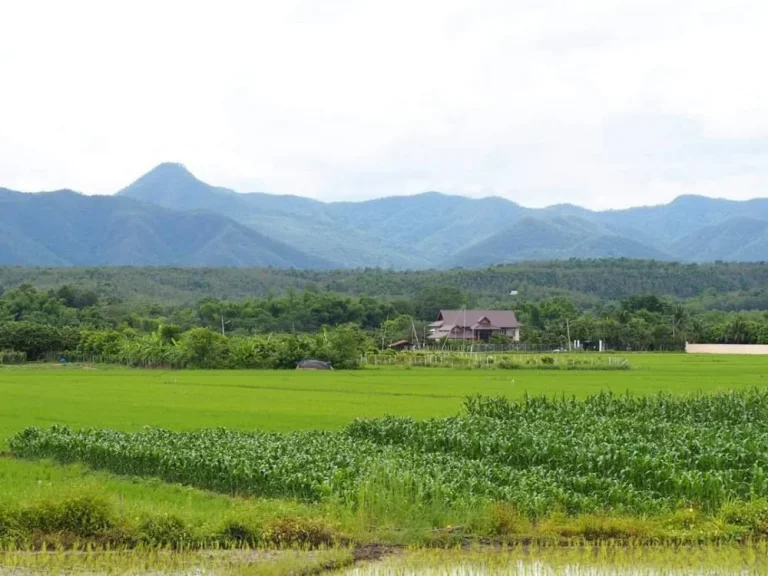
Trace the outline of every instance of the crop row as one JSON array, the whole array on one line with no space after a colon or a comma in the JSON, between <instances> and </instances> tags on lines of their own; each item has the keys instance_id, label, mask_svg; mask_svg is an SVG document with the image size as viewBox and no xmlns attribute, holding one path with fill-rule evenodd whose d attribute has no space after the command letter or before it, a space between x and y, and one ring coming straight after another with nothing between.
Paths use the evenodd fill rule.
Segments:
<instances>
[{"instance_id":1,"label":"crop row","mask_svg":"<svg viewBox=\"0 0 768 576\"><path fill-rule=\"evenodd\" d=\"M13 437L10 446L16 456L81 462L117 473L161 478L227 493L319 500L337 497L356 507L371 489L406 491L415 501L466 502L494 500L508 501L532 516L558 508L571 512L606 510L649 513L690 505L714 511L727 501L768 497L768 393L754 390L709 396L675 397L665 395L643 398L602 394L584 400L527 398L518 401L478 397L467 399L463 413L453 417L423 421L397 417L355 421L338 432L257 433L218 429L184 432L150 429L136 433L101 430L74 430L56 426L46 430L31 427Z\"/></svg>"}]
</instances>

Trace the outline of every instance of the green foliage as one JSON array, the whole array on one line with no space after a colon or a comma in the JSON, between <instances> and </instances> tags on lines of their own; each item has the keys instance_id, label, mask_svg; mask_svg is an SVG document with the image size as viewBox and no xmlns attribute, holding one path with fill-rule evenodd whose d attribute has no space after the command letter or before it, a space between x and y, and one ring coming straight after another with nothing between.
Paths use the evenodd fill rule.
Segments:
<instances>
[{"instance_id":1,"label":"green foliage","mask_svg":"<svg viewBox=\"0 0 768 576\"><path fill-rule=\"evenodd\" d=\"M29 360L36 360L44 357L46 353L74 350L78 347L80 336L79 330L67 327L60 328L55 326L43 325L25 321L0 323L0 350L13 350L24 353Z\"/></svg>"},{"instance_id":2,"label":"green foliage","mask_svg":"<svg viewBox=\"0 0 768 576\"><path fill-rule=\"evenodd\" d=\"M412 316L407 314L402 314L383 322L380 327L381 337L384 347L395 341L403 339L410 339L412 335L414 320Z\"/></svg>"},{"instance_id":3,"label":"green foliage","mask_svg":"<svg viewBox=\"0 0 768 576\"><path fill-rule=\"evenodd\" d=\"M343 369L348 369L358 367L361 355L372 345L359 327L353 324L347 324L331 330L325 330L323 334L323 342L316 355L321 359L331 362L333 366Z\"/></svg>"},{"instance_id":4,"label":"green foliage","mask_svg":"<svg viewBox=\"0 0 768 576\"><path fill-rule=\"evenodd\" d=\"M160 516L154 516L144 519L139 528L140 540L150 546L163 547L180 547L191 544L192 538L184 522L176 516L167 514Z\"/></svg>"},{"instance_id":5,"label":"green foliage","mask_svg":"<svg viewBox=\"0 0 768 576\"><path fill-rule=\"evenodd\" d=\"M183 334L178 347L178 354L175 358L181 365L196 368L212 368L221 367L227 365L228 347L228 342L225 336L203 328L195 328ZM162 343L162 339L158 333L157 340ZM159 347L160 355L163 347Z\"/></svg>"},{"instance_id":6,"label":"green foliage","mask_svg":"<svg viewBox=\"0 0 768 576\"><path fill-rule=\"evenodd\" d=\"M112 330L106 330L102 331L94 330L86 330L81 333L80 341L77 347L77 353L83 357L103 359L103 360L116 359L120 356L121 348L125 338L134 335L127 332L123 332Z\"/></svg>"},{"instance_id":7,"label":"green foliage","mask_svg":"<svg viewBox=\"0 0 768 576\"><path fill-rule=\"evenodd\" d=\"M437 515L443 506L461 506L473 503L505 502L530 518L561 510L570 514L606 511L635 514L655 514L691 508L715 513L733 500L746 501L768 497L768 476L763 467L768 457L768 392L758 389L707 396L674 397L662 394L648 397L620 396L604 393L582 400L526 397L519 401L488 397L468 397L465 412L450 418L422 421L399 417L354 421L339 432L255 433L221 429L179 433L155 428L134 434L107 430L73 430L56 426L48 430L30 427L10 440L10 449L16 456L81 462L122 474L153 476L226 493L295 498L314 501L336 498L359 510L380 509L387 501L414 502ZM748 509L727 508L728 514L756 528L765 519L764 505ZM690 529L697 515L669 520L682 529ZM498 519L499 529L513 521ZM393 496L379 500L382 489Z\"/></svg>"},{"instance_id":8,"label":"green foliage","mask_svg":"<svg viewBox=\"0 0 768 576\"><path fill-rule=\"evenodd\" d=\"M36 531L50 534L59 533L66 533L79 538L96 538L111 533L115 527L115 523L108 505L102 500L86 496L81 496L57 501L47 501L17 510L9 510L5 515L5 532L17 535L30 534Z\"/></svg>"},{"instance_id":9,"label":"green foliage","mask_svg":"<svg viewBox=\"0 0 768 576\"><path fill-rule=\"evenodd\" d=\"M26 360L26 352L18 352L14 350L0 350L0 365L23 364Z\"/></svg>"},{"instance_id":10,"label":"green foliage","mask_svg":"<svg viewBox=\"0 0 768 576\"><path fill-rule=\"evenodd\" d=\"M684 264L679 263L621 259L585 260L574 259L554 262L529 262L495 266L478 270L427 270L400 272L383 269L336 270L330 271L218 268L123 267L95 268L38 268L0 267L0 286L5 287L7 293L26 283L46 291L58 289L65 284L96 293L102 305L117 307L127 301L137 308L146 301L168 304L194 304L214 294L224 301L239 301L251 298L275 299L294 291L310 289L317 293L329 292L350 297L385 297L396 307L400 299L412 299L423 290L433 287L455 287L465 294L470 294L479 308L517 306L520 301L535 301L556 296L567 296L581 307L594 307L601 302L618 301L634 295L655 294L661 297L690 300L703 309L738 310L768 309L768 263L744 263ZM517 289L520 295L510 300L509 289ZM414 311L396 309L403 313Z\"/></svg>"},{"instance_id":11,"label":"green foliage","mask_svg":"<svg viewBox=\"0 0 768 576\"><path fill-rule=\"evenodd\" d=\"M436 319L439 311L442 309L459 309L467 304L466 297L458 288L450 286L433 286L424 288L417 293L414 304L416 314L419 318L432 321Z\"/></svg>"},{"instance_id":12,"label":"green foliage","mask_svg":"<svg viewBox=\"0 0 768 576\"><path fill-rule=\"evenodd\" d=\"M161 327L149 334L137 334L132 331L83 332L79 347L69 358L122 364L141 367L168 367L209 369L234 368L293 369L302 359L313 358L330 361L334 367L341 369L358 368L360 356L372 346L370 339L355 325L351 324L327 329L318 335L290 334L262 336L238 336L228 337L206 328L194 328L181 334L175 329L171 330L175 337L169 339L169 332Z\"/></svg>"},{"instance_id":13,"label":"green foliage","mask_svg":"<svg viewBox=\"0 0 768 576\"><path fill-rule=\"evenodd\" d=\"M279 514L264 521L256 521L246 514L229 515L223 519L217 518L203 526L193 526L189 519L171 513L150 511L136 518L127 517L104 499L86 494L12 505L6 504L0 505L0 555L4 548L24 549L41 547L45 544L60 547L80 546L86 543L90 546L114 548L140 546L147 549L187 549L205 546L213 547L250 546L299 546L315 548L335 545L339 539L337 533L321 519Z\"/></svg>"},{"instance_id":14,"label":"green foliage","mask_svg":"<svg viewBox=\"0 0 768 576\"><path fill-rule=\"evenodd\" d=\"M77 328L82 332L114 330L103 342L98 335L90 343L84 335L74 346L89 358L116 357L116 340L132 340L135 347L125 354L133 365L222 365L220 353L212 358L166 356L187 330L202 327L218 333L241 336L281 333L320 333L324 326L356 325L373 336L380 347L400 338L426 337L425 323L433 321L439 309L469 307L514 308L523 324L522 337L528 348L568 348L568 336L595 348L601 339L611 350L680 350L686 342L758 343L768 341L768 315L737 307L768 309L768 266L720 264L702 266L616 260L612 261L576 261L500 266L481 271L431 271L400 273L380 270L319 272L264 270L146 270L130 302L122 301L122 286L139 281L134 270L117 269L77 270L76 281L48 288L49 277L73 281L73 271L23 271L0 267L0 276L15 282L29 275L48 287L44 292L25 282L0 294L0 332L11 330L0 345L26 352L31 361L48 354L72 351L71 331L64 339L55 329ZM204 293L236 294L247 284L249 294L260 293L265 297L232 301L207 297L194 304L171 305L145 300L147 296L165 300L169 290L179 290L191 298ZM295 342L270 360L234 362L236 366L290 365L303 344ZM46 325L36 343L29 332L31 324ZM26 327L4 328L7 323L26 323ZM509 297L510 286L520 291L520 296ZM253 357L247 346L236 354ZM159 332L155 341L141 334ZM130 328L138 334L128 338Z\"/></svg>"}]
</instances>

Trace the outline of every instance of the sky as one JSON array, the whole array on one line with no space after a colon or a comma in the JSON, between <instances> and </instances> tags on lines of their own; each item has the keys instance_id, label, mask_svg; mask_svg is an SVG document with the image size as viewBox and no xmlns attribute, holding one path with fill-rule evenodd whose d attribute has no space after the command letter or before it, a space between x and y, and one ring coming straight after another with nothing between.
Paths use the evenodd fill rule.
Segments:
<instances>
[{"instance_id":1,"label":"sky","mask_svg":"<svg viewBox=\"0 0 768 576\"><path fill-rule=\"evenodd\" d=\"M665 203L684 193L739 199L768 196L768 33L768 2L761 0L226 0L206 1L0 0L0 186L25 191L71 188L87 194L112 194L162 161L181 162L203 181L245 192L295 194L325 200L357 200L435 190L474 197L498 195L531 207L567 202L598 209Z\"/></svg>"}]
</instances>

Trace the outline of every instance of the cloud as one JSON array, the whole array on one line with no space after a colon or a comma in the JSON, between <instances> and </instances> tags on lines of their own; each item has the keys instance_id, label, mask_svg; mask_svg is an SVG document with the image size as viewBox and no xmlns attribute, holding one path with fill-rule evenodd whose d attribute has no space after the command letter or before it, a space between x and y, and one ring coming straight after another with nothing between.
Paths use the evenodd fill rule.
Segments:
<instances>
[{"instance_id":1,"label":"cloud","mask_svg":"<svg viewBox=\"0 0 768 576\"><path fill-rule=\"evenodd\" d=\"M683 192L738 198L764 195L768 178L768 103L760 56L768 51L768 4L744 0L655 0L389 1L182 2L141 0L122 2L29 0L3 3L0 14L0 185L27 191L68 187L90 193L112 193L161 161L182 161L204 180L241 190L299 194L332 201L437 190L474 196L496 194L533 207L566 201L602 208L664 202Z\"/></svg>"}]
</instances>

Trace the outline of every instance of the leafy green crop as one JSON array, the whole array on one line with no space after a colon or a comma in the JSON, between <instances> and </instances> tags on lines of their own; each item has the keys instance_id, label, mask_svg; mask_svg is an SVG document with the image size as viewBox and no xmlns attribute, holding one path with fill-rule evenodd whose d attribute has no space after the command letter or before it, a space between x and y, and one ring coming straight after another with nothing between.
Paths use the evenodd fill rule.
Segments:
<instances>
[{"instance_id":1,"label":"leafy green crop","mask_svg":"<svg viewBox=\"0 0 768 576\"><path fill-rule=\"evenodd\" d=\"M415 502L447 502L507 501L532 517L558 508L570 513L609 510L643 514L692 506L712 511L731 501L768 497L768 390L753 390L705 396L674 397L665 394L650 397L616 396L605 392L583 400L528 397L515 401L500 398L470 397L460 416L422 421L399 417L355 421L338 432L253 433L216 429L180 433L155 428L136 433L95 430L74 431L57 425L48 430L29 428L10 439L11 451L18 456L82 462L118 473L155 477L227 493L287 497L314 501L333 496L357 507L372 487L405 490Z\"/></svg>"}]
</instances>

